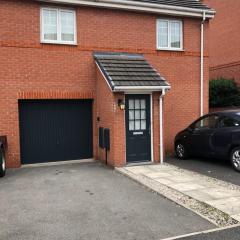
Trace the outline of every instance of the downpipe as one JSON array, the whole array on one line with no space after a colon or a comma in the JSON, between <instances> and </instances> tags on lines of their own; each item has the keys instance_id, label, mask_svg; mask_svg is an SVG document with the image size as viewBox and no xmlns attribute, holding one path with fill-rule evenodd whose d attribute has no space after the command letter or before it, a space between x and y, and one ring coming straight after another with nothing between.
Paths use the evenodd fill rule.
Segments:
<instances>
[{"instance_id":1,"label":"downpipe","mask_svg":"<svg viewBox=\"0 0 240 240\"><path fill-rule=\"evenodd\" d=\"M200 65L200 116L203 116L204 112L204 24L206 20L206 13L204 10L203 14L203 18L201 24L201 48Z\"/></svg>"},{"instance_id":2,"label":"downpipe","mask_svg":"<svg viewBox=\"0 0 240 240\"><path fill-rule=\"evenodd\" d=\"M160 140L159 138L160 142L160 149L159 147L160 155L160 164L164 163L163 162L163 99L166 93L166 90L164 89L162 89L162 92L160 96L159 97L159 126Z\"/></svg>"}]
</instances>

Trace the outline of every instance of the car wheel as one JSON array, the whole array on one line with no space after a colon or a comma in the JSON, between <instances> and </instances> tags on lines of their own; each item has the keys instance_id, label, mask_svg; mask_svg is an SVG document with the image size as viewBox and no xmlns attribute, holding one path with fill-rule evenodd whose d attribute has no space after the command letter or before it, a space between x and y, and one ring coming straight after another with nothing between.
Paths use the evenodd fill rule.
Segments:
<instances>
[{"instance_id":1,"label":"car wheel","mask_svg":"<svg viewBox=\"0 0 240 240\"><path fill-rule=\"evenodd\" d=\"M234 148L231 152L230 159L232 165L235 170L240 172L240 147L238 147Z\"/></svg>"},{"instance_id":2,"label":"car wheel","mask_svg":"<svg viewBox=\"0 0 240 240\"><path fill-rule=\"evenodd\" d=\"M186 159L188 156L186 148L183 143L179 142L177 142L175 146L175 153L177 158L180 159Z\"/></svg>"},{"instance_id":3,"label":"car wheel","mask_svg":"<svg viewBox=\"0 0 240 240\"><path fill-rule=\"evenodd\" d=\"M0 177L4 177L6 172L6 165L5 158L4 154L3 149L0 148Z\"/></svg>"},{"instance_id":4,"label":"car wheel","mask_svg":"<svg viewBox=\"0 0 240 240\"><path fill-rule=\"evenodd\" d=\"M180 159L186 159L188 156L186 148L184 144L180 142L177 142L175 146L175 153L177 158Z\"/></svg>"}]
</instances>

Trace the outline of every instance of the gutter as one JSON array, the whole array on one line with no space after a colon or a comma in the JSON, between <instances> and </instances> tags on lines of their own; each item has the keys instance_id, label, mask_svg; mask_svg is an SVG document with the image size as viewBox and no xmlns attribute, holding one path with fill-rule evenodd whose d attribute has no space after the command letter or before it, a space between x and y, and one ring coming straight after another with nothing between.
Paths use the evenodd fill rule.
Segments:
<instances>
[{"instance_id":1,"label":"gutter","mask_svg":"<svg viewBox=\"0 0 240 240\"><path fill-rule=\"evenodd\" d=\"M207 10L190 8L177 6L173 6L160 4L148 3L139 2L128 0L130 1L124 0L35 0L37 1L53 3L68 4L76 5L91 6L95 7L112 8L127 10L139 11L146 12L178 16L183 16L196 17L201 18L202 16L203 10L205 13L206 18L213 18L215 14L215 10L211 9Z\"/></svg>"},{"instance_id":2,"label":"gutter","mask_svg":"<svg viewBox=\"0 0 240 240\"><path fill-rule=\"evenodd\" d=\"M206 20L206 15L205 10L203 13L201 25L201 45L200 68L200 116L203 116L204 112L204 24Z\"/></svg>"},{"instance_id":3,"label":"gutter","mask_svg":"<svg viewBox=\"0 0 240 240\"><path fill-rule=\"evenodd\" d=\"M170 90L171 87L169 86L114 86L113 88L113 92L117 92L132 91L142 91L140 90L149 91L157 91L164 90L162 91L169 90Z\"/></svg>"}]
</instances>

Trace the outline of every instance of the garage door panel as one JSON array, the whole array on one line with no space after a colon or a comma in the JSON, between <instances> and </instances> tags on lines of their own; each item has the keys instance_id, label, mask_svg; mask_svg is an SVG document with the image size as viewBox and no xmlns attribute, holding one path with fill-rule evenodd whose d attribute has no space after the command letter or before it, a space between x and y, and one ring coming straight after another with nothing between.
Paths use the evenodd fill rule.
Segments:
<instances>
[{"instance_id":1,"label":"garage door panel","mask_svg":"<svg viewBox=\"0 0 240 240\"><path fill-rule=\"evenodd\" d=\"M92 158L92 100L43 100L36 101L29 100L31 101L19 101L20 127L21 153L22 164L56 161L73 160L87 158Z\"/></svg>"}]
</instances>

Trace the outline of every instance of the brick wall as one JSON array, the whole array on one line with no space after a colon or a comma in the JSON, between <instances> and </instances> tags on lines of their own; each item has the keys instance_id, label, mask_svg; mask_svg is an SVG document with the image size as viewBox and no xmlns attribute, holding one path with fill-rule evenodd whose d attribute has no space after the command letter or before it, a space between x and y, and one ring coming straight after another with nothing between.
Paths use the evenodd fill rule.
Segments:
<instances>
[{"instance_id":1,"label":"brick wall","mask_svg":"<svg viewBox=\"0 0 240 240\"><path fill-rule=\"evenodd\" d=\"M116 165L121 165L125 158L124 152L125 144L124 114L115 105L120 95L110 97L107 87L101 81L101 77L97 75L96 67L92 55L93 51L114 51L119 52L142 53L151 64L168 80L173 87L164 100L164 128L166 144L166 150L173 151L173 140L176 133L187 125L199 115L200 73L200 19L183 19L184 31L184 51L180 52L156 51L156 20L159 16L152 14L84 7L75 7L77 15L78 46L71 46L44 44L40 44L40 9L41 3L34 1L1 0L0 12L0 106L0 135L8 135L9 147L7 165L11 167L20 166L18 99L39 99L48 98L52 99L65 98L94 98L94 156L103 159L102 153L97 150L97 127L104 122L104 117L100 116L100 123L97 123L97 106L102 116L108 105L116 116L108 122L111 128L111 134L114 134L113 146L119 146L109 153L109 158L114 160ZM154 114L154 158L159 160L158 94L154 94L153 100ZM205 112L208 112L208 72L205 70ZM206 23L205 69L208 69L208 23ZM104 91L96 100L96 92L99 88ZM109 95L108 102L104 96L105 91Z\"/></svg>"},{"instance_id":2,"label":"brick wall","mask_svg":"<svg viewBox=\"0 0 240 240\"><path fill-rule=\"evenodd\" d=\"M220 77L222 77L228 79L233 79L238 83L236 84L240 85L240 62L235 62L237 63L230 64L226 64L221 66L213 67L210 68L210 79L216 79Z\"/></svg>"},{"instance_id":3,"label":"brick wall","mask_svg":"<svg viewBox=\"0 0 240 240\"><path fill-rule=\"evenodd\" d=\"M108 153L107 160L109 165L114 165L114 159L115 131L115 126L114 128L115 120L115 112L117 111L117 107L116 105L114 96L111 91L101 73L97 70L97 80L96 109L96 116L98 119L96 126L96 135L98 140L98 128L101 127L110 129L110 150ZM106 161L105 150L98 147L98 141L96 146L95 147L96 155L95 153L96 158L104 162Z\"/></svg>"},{"instance_id":4,"label":"brick wall","mask_svg":"<svg viewBox=\"0 0 240 240\"><path fill-rule=\"evenodd\" d=\"M217 12L215 18L211 21L210 28L210 78L219 78L217 77L234 78L240 85L240 50L239 41L240 35L239 31L240 27L240 16L239 18L240 1L236 0L221 1L219 0L204 0L208 5L214 8Z\"/></svg>"}]
</instances>

